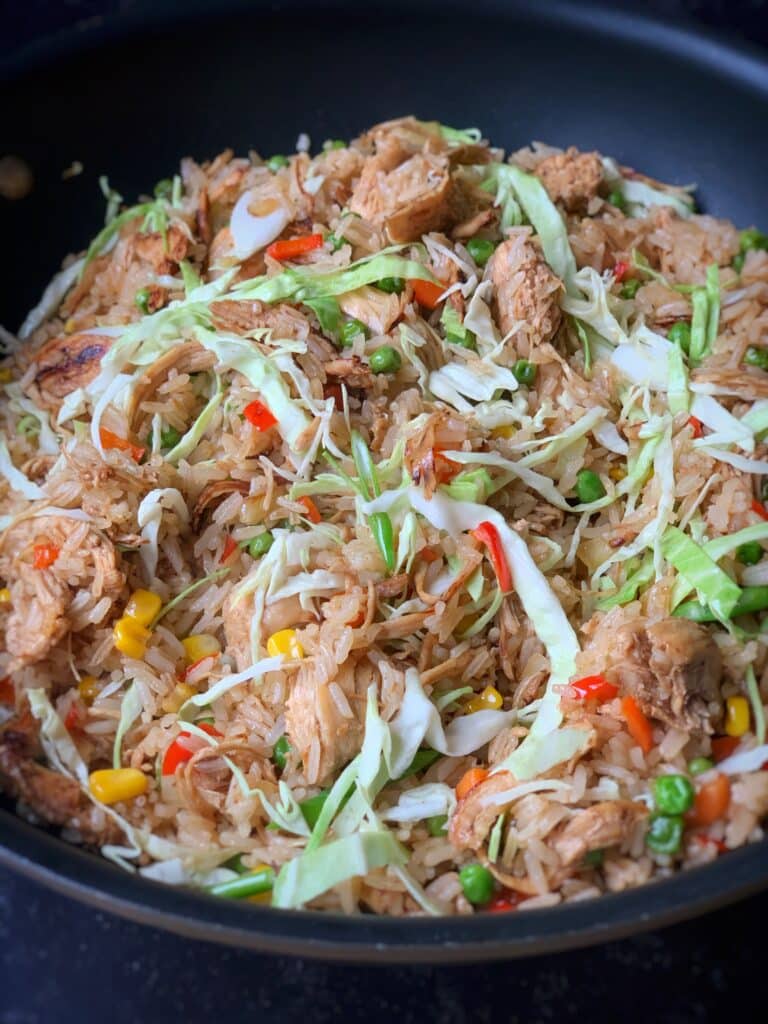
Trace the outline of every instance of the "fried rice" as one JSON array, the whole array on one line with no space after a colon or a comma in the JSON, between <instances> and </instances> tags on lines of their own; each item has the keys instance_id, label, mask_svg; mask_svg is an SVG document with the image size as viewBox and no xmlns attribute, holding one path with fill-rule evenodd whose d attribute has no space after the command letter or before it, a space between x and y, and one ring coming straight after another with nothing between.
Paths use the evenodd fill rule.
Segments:
<instances>
[{"instance_id":1,"label":"fried rice","mask_svg":"<svg viewBox=\"0 0 768 1024\"><path fill-rule=\"evenodd\" d=\"M313 157L304 136L293 156L184 159L178 173L131 207L102 179L108 218L86 252L67 261L9 345L2 367L0 533L0 783L25 815L149 878L286 907L410 916L545 907L636 886L705 863L762 837L768 794L766 729L768 568L764 477L768 476L768 237L696 211L691 189L662 184L601 154L535 144L507 158L479 135L408 117L376 126L348 144L331 140Z\"/></svg>"}]
</instances>

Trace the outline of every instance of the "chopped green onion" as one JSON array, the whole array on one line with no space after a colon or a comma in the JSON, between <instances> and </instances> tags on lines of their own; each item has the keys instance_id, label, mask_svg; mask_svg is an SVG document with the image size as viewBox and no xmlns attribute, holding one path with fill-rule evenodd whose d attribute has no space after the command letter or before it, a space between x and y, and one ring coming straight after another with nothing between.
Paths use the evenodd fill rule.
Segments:
<instances>
[{"instance_id":1,"label":"chopped green onion","mask_svg":"<svg viewBox=\"0 0 768 1024\"><path fill-rule=\"evenodd\" d=\"M642 281L636 278L627 281L623 284L620 290L620 296L622 299L631 300L635 298L638 291L642 285Z\"/></svg>"},{"instance_id":2,"label":"chopped green onion","mask_svg":"<svg viewBox=\"0 0 768 1024\"><path fill-rule=\"evenodd\" d=\"M173 192L173 180L169 178L162 179L156 183L153 190L154 196L158 199L163 199L170 200Z\"/></svg>"},{"instance_id":3,"label":"chopped green onion","mask_svg":"<svg viewBox=\"0 0 768 1024\"><path fill-rule=\"evenodd\" d=\"M595 472L585 469L578 471L575 488L578 499L581 504L586 504L600 499L606 495L606 490L600 478Z\"/></svg>"},{"instance_id":4,"label":"chopped green onion","mask_svg":"<svg viewBox=\"0 0 768 1024\"><path fill-rule=\"evenodd\" d=\"M677 853L681 847L683 832L683 817L659 814L651 817L646 838L646 843L650 849L657 853L671 855Z\"/></svg>"},{"instance_id":5,"label":"chopped green onion","mask_svg":"<svg viewBox=\"0 0 768 1024\"><path fill-rule=\"evenodd\" d=\"M671 815L681 815L690 809L694 800L695 792L692 784L685 776L676 774L658 776L653 783L653 794L656 807L662 814Z\"/></svg>"},{"instance_id":6,"label":"chopped green onion","mask_svg":"<svg viewBox=\"0 0 768 1024\"><path fill-rule=\"evenodd\" d=\"M27 436L39 433L40 429L40 421L34 415L28 414L18 420L16 429L17 433L23 436Z\"/></svg>"},{"instance_id":7,"label":"chopped green onion","mask_svg":"<svg viewBox=\"0 0 768 1024\"><path fill-rule=\"evenodd\" d=\"M221 866L242 875L251 870L245 866L242 859L242 854L235 854Z\"/></svg>"},{"instance_id":8,"label":"chopped green onion","mask_svg":"<svg viewBox=\"0 0 768 1024\"><path fill-rule=\"evenodd\" d=\"M271 531L265 531L255 536L248 541L246 548L249 554L255 559L259 558L266 554L270 549L274 541L274 537Z\"/></svg>"},{"instance_id":9,"label":"chopped green onion","mask_svg":"<svg viewBox=\"0 0 768 1024\"><path fill-rule=\"evenodd\" d=\"M275 878L275 871L270 867L260 869L240 876L235 879L213 885L208 888L208 892L215 896L237 899L241 899L254 895L270 891L273 887Z\"/></svg>"},{"instance_id":10,"label":"chopped green onion","mask_svg":"<svg viewBox=\"0 0 768 1024\"><path fill-rule=\"evenodd\" d=\"M512 372L519 383L529 387L533 385L536 379L537 373L537 366L525 359L518 359L512 368Z\"/></svg>"},{"instance_id":11,"label":"chopped green onion","mask_svg":"<svg viewBox=\"0 0 768 1024\"><path fill-rule=\"evenodd\" d=\"M728 618L736 618L742 615L753 614L768 609L768 586L743 587L740 596ZM697 601L692 600L683 603L674 610L673 615L688 618L694 621L702 623L717 621L717 617L708 606Z\"/></svg>"},{"instance_id":12,"label":"chopped green onion","mask_svg":"<svg viewBox=\"0 0 768 1024\"><path fill-rule=\"evenodd\" d=\"M396 563L396 559L392 521L388 513L384 512L377 512L368 516L368 524L381 553L388 571L393 573Z\"/></svg>"},{"instance_id":13,"label":"chopped green onion","mask_svg":"<svg viewBox=\"0 0 768 1024\"><path fill-rule=\"evenodd\" d=\"M425 770L441 757L440 751L425 748L417 751L410 764L395 782L401 780Z\"/></svg>"},{"instance_id":14,"label":"chopped green onion","mask_svg":"<svg viewBox=\"0 0 768 1024\"><path fill-rule=\"evenodd\" d=\"M679 345L683 352L688 353L691 341L691 327L689 323L685 321L677 321L671 327L668 332L667 337L671 343Z\"/></svg>"},{"instance_id":15,"label":"chopped green onion","mask_svg":"<svg viewBox=\"0 0 768 1024\"><path fill-rule=\"evenodd\" d=\"M312 829L316 824L325 803L330 793L330 790L324 790L319 793L300 802L299 806L303 816L308 826Z\"/></svg>"},{"instance_id":16,"label":"chopped green onion","mask_svg":"<svg viewBox=\"0 0 768 1024\"><path fill-rule=\"evenodd\" d=\"M289 160L285 155L277 154L269 158L266 162L266 166L272 173L276 173L280 169L289 165Z\"/></svg>"},{"instance_id":17,"label":"chopped green onion","mask_svg":"<svg viewBox=\"0 0 768 1024\"><path fill-rule=\"evenodd\" d=\"M399 294L405 289L405 279L398 277L387 277L379 280L375 285L381 290L391 294Z\"/></svg>"},{"instance_id":18,"label":"chopped green onion","mask_svg":"<svg viewBox=\"0 0 768 1024\"><path fill-rule=\"evenodd\" d=\"M351 452L359 479L365 490L367 500L380 496L381 490L377 471L369 449L359 432L355 430L351 435Z\"/></svg>"},{"instance_id":19,"label":"chopped green onion","mask_svg":"<svg viewBox=\"0 0 768 1024\"><path fill-rule=\"evenodd\" d=\"M325 241L328 246L329 246L331 253L335 253L344 245L346 241L344 237L338 234L331 232L326 236Z\"/></svg>"},{"instance_id":20,"label":"chopped green onion","mask_svg":"<svg viewBox=\"0 0 768 1024\"><path fill-rule=\"evenodd\" d=\"M339 333L339 340L342 348L351 347L357 337L361 336L365 338L367 334L367 330L366 325L359 320L354 318L342 324Z\"/></svg>"},{"instance_id":21,"label":"chopped green onion","mask_svg":"<svg viewBox=\"0 0 768 1024\"><path fill-rule=\"evenodd\" d=\"M766 736L766 719L762 699L755 675L753 666L751 664L747 669L745 678L746 686L752 709L753 717L755 724L755 734L758 745L764 744Z\"/></svg>"},{"instance_id":22,"label":"chopped green onion","mask_svg":"<svg viewBox=\"0 0 768 1024\"><path fill-rule=\"evenodd\" d=\"M283 734L275 743L273 747L272 760L275 765L280 771L284 771L287 761L287 757L292 748L287 736Z\"/></svg>"},{"instance_id":23,"label":"chopped green onion","mask_svg":"<svg viewBox=\"0 0 768 1024\"><path fill-rule=\"evenodd\" d=\"M480 267L485 266L495 250L496 244L490 240L479 238L472 238L466 243L466 247L474 262Z\"/></svg>"},{"instance_id":24,"label":"chopped green onion","mask_svg":"<svg viewBox=\"0 0 768 1024\"><path fill-rule=\"evenodd\" d=\"M182 437L182 434L174 427L169 426L161 430L160 441L162 449L169 449L174 447L178 444Z\"/></svg>"},{"instance_id":25,"label":"chopped green onion","mask_svg":"<svg viewBox=\"0 0 768 1024\"><path fill-rule=\"evenodd\" d=\"M369 362L370 368L375 374L388 373L396 373L400 368L402 360L399 352L391 346L385 345L375 350L369 357Z\"/></svg>"},{"instance_id":26,"label":"chopped green onion","mask_svg":"<svg viewBox=\"0 0 768 1024\"><path fill-rule=\"evenodd\" d=\"M149 287L144 287L137 291L134 298L134 302L138 309L145 314L149 314L149 303L151 294Z\"/></svg>"},{"instance_id":27,"label":"chopped green onion","mask_svg":"<svg viewBox=\"0 0 768 1024\"><path fill-rule=\"evenodd\" d=\"M490 871L480 863L475 863L463 866L459 872L459 880L464 894L468 901L475 905L483 905L489 902L493 894L494 888L494 878Z\"/></svg>"},{"instance_id":28,"label":"chopped green onion","mask_svg":"<svg viewBox=\"0 0 768 1024\"><path fill-rule=\"evenodd\" d=\"M745 254L748 251L757 249L768 250L768 236L758 229L754 228L745 229L740 232L740 251Z\"/></svg>"},{"instance_id":29,"label":"chopped green onion","mask_svg":"<svg viewBox=\"0 0 768 1024\"><path fill-rule=\"evenodd\" d=\"M755 565L762 559L763 553L763 549L761 545L758 541L753 541L740 545L736 550L736 556L738 561L742 564L748 566Z\"/></svg>"},{"instance_id":30,"label":"chopped green onion","mask_svg":"<svg viewBox=\"0 0 768 1024\"><path fill-rule=\"evenodd\" d=\"M324 141L322 147L324 151L331 151L346 148L347 144L344 140L338 139L329 139Z\"/></svg>"},{"instance_id":31,"label":"chopped green onion","mask_svg":"<svg viewBox=\"0 0 768 1024\"><path fill-rule=\"evenodd\" d=\"M768 370L768 348L759 348L756 346L749 346L746 351L744 358L744 363L748 365L755 366L763 370Z\"/></svg>"},{"instance_id":32,"label":"chopped green onion","mask_svg":"<svg viewBox=\"0 0 768 1024\"><path fill-rule=\"evenodd\" d=\"M620 190L613 190L608 195L607 200L611 205L622 211L626 211L626 201Z\"/></svg>"},{"instance_id":33,"label":"chopped green onion","mask_svg":"<svg viewBox=\"0 0 768 1024\"><path fill-rule=\"evenodd\" d=\"M714 766L714 762L708 758L704 757L698 757L691 760L688 765L688 771L694 777L705 773L711 770Z\"/></svg>"},{"instance_id":34,"label":"chopped green onion","mask_svg":"<svg viewBox=\"0 0 768 1024\"><path fill-rule=\"evenodd\" d=\"M709 317L709 300L706 288L702 287L695 287L691 296L693 311L691 325L691 338L689 348L689 355L691 362L698 365L707 353L707 336Z\"/></svg>"},{"instance_id":35,"label":"chopped green onion","mask_svg":"<svg viewBox=\"0 0 768 1024\"><path fill-rule=\"evenodd\" d=\"M736 254L732 261L732 267L738 274L742 273L745 261L745 253L740 252Z\"/></svg>"}]
</instances>

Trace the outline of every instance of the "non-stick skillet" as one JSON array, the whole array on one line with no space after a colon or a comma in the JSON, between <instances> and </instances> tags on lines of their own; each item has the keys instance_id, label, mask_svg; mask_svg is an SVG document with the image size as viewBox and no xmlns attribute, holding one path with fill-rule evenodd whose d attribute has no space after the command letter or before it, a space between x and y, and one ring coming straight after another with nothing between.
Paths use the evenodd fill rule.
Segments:
<instances>
[{"instance_id":1,"label":"non-stick skillet","mask_svg":"<svg viewBox=\"0 0 768 1024\"><path fill-rule=\"evenodd\" d=\"M768 155L768 65L758 56L697 34L583 3L428 0L362 4L330 0L163 3L150 15L145 4L115 18L48 39L1 65L3 112L0 152L20 154L33 168L37 185L29 199L0 206L4 259L0 322L14 328L68 251L83 247L99 226L103 206L96 182L102 172L128 198L170 173L181 155L209 156L231 144L237 151L286 152L302 129L315 139L348 136L379 120L409 112L463 127L477 124L497 144L514 147L535 139L602 150L663 180L698 183L701 205L742 225L768 223L764 184ZM143 881L22 821L6 806L0 810L0 860L60 891L125 916L191 936L269 951L373 961L464 960L516 956L592 943L699 914L768 885L768 841L728 854L712 864L630 892L547 910L446 920L346 918L245 906ZM85 166L83 174L63 181L61 172L77 160Z\"/></svg>"}]
</instances>

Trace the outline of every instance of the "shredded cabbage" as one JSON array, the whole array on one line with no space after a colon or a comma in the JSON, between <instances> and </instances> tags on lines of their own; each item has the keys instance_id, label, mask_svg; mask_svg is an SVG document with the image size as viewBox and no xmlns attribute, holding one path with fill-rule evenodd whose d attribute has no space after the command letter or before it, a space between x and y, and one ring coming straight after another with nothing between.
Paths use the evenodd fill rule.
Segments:
<instances>
[{"instance_id":1,"label":"shredded cabbage","mask_svg":"<svg viewBox=\"0 0 768 1024\"><path fill-rule=\"evenodd\" d=\"M717 564L706 552L707 551L676 527L668 526L661 540L661 551L664 556L674 567L697 591L704 603L708 605L721 621L729 619L741 594L741 589Z\"/></svg>"},{"instance_id":2,"label":"shredded cabbage","mask_svg":"<svg viewBox=\"0 0 768 1024\"><path fill-rule=\"evenodd\" d=\"M122 742L125 735L143 711L143 706L139 690L135 681L130 684L123 697L121 703L120 716L115 736L113 748L113 767L116 769L121 767L122 760L121 755Z\"/></svg>"},{"instance_id":3,"label":"shredded cabbage","mask_svg":"<svg viewBox=\"0 0 768 1024\"><path fill-rule=\"evenodd\" d=\"M758 541L768 540L768 522L760 522L731 534L713 539L702 544L702 549L707 558L716 563L723 557L734 551L743 544ZM692 583L683 578L676 580L670 600L670 606L673 610L696 586Z\"/></svg>"},{"instance_id":4,"label":"shredded cabbage","mask_svg":"<svg viewBox=\"0 0 768 1024\"><path fill-rule=\"evenodd\" d=\"M173 448L164 456L169 463L176 464L181 458L187 458L197 446L208 428L223 398L223 391L220 377L216 375L216 384L214 392L192 425Z\"/></svg>"},{"instance_id":5,"label":"shredded cabbage","mask_svg":"<svg viewBox=\"0 0 768 1024\"><path fill-rule=\"evenodd\" d=\"M238 673L228 675L217 681L205 692L196 694L187 700L179 710L178 715L179 721L192 721L198 709L212 704L222 696L237 686L245 682L256 679L260 680L267 672L276 671L282 666L284 659L282 655L278 656L262 659L246 669Z\"/></svg>"},{"instance_id":6,"label":"shredded cabbage","mask_svg":"<svg viewBox=\"0 0 768 1024\"><path fill-rule=\"evenodd\" d=\"M65 296L78 280L85 265L85 258L80 258L55 275L47 286L38 304L28 313L18 331L18 338L23 341L27 338L54 314L59 307Z\"/></svg>"},{"instance_id":7,"label":"shredded cabbage","mask_svg":"<svg viewBox=\"0 0 768 1024\"><path fill-rule=\"evenodd\" d=\"M47 494L39 485L28 479L24 473L16 467L13 463L4 438L0 436L0 474L5 478L12 490L22 495L30 501L47 499Z\"/></svg>"},{"instance_id":8,"label":"shredded cabbage","mask_svg":"<svg viewBox=\"0 0 768 1024\"><path fill-rule=\"evenodd\" d=\"M380 816L382 820L400 822L413 822L439 815L451 815L456 805L455 792L453 788L441 783L429 783L403 792L399 798L398 803L382 812Z\"/></svg>"},{"instance_id":9,"label":"shredded cabbage","mask_svg":"<svg viewBox=\"0 0 768 1024\"><path fill-rule=\"evenodd\" d=\"M644 217L652 206L670 206L683 218L689 218L693 211L693 199L683 190L672 191L659 189L639 179L628 179L623 177L616 162L612 158L606 157L602 159L605 179L610 188L620 192L625 201L629 215L635 217Z\"/></svg>"},{"instance_id":10,"label":"shredded cabbage","mask_svg":"<svg viewBox=\"0 0 768 1024\"><path fill-rule=\"evenodd\" d=\"M159 557L158 540L163 511L170 510L175 512L183 529L189 522L189 512L181 492L173 487L153 489L142 500L137 511L137 521L144 543L140 549L140 554L148 580L152 581L156 574Z\"/></svg>"}]
</instances>

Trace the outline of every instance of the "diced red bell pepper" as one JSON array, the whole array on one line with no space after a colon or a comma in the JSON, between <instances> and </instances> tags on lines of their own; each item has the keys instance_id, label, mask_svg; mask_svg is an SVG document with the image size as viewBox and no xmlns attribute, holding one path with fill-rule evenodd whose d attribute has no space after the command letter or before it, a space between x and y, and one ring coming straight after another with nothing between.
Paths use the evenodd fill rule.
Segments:
<instances>
[{"instance_id":1,"label":"diced red bell pepper","mask_svg":"<svg viewBox=\"0 0 768 1024\"><path fill-rule=\"evenodd\" d=\"M247 405L243 411L245 418L259 431L265 431L276 425L278 421L266 405L259 401L255 400Z\"/></svg>"},{"instance_id":2,"label":"diced red bell pepper","mask_svg":"<svg viewBox=\"0 0 768 1024\"><path fill-rule=\"evenodd\" d=\"M690 416L686 424L692 428L693 436L696 439L703 437L703 425L701 421L694 416Z\"/></svg>"},{"instance_id":3,"label":"diced red bell pepper","mask_svg":"<svg viewBox=\"0 0 768 1024\"><path fill-rule=\"evenodd\" d=\"M227 535L224 544L223 550L220 559L220 563L224 563L229 560L238 548L238 545L231 535Z\"/></svg>"},{"instance_id":4,"label":"diced red bell pepper","mask_svg":"<svg viewBox=\"0 0 768 1024\"><path fill-rule=\"evenodd\" d=\"M596 700L602 703L616 697L619 691L617 686L611 683L601 674L597 674L580 679L569 684L570 688L576 693L579 700Z\"/></svg>"},{"instance_id":5,"label":"diced red bell pepper","mask_svg":"<svg viewBox=\"0 0 768 1024\"><path fill-rule=\"evenodd\" d=\"M162 764L162 776L174 775L178 766L191 759L195 751L182 744L181 740L190 738L192 734L186 731L182 731L166 750ZM221 737L221 733L208 723L200 723L199 728L210 736Z\"/></svg>"},{"instance_id":6,"label":"diced red bell pepper","mask_svg":"<svg viewBox=\"0 0 768 1024\"><path fill-rule=\"evenodd\" d=\"M517 892L507 891L505 893L494 898L487 908L488 912L495 913L502 913L517 910L520 904L524 902L526 897Z\"/></svg>"},{"instance_id":7,"label":"diced red bell pepper","mask_svg":"<svg viewBox=\"0 0 768 1024\"><path fill-rule=\"evenodd\" d=\"M763 503L755 499L751 504L751 510L762 519L768 521L768 510Z\"/></svg>"},{"instance_id":8,"label":"diced red bell pepper","mask_svg":"<svg viewBox=\"0 0 768 1024\"><path fill-rule=\"evenodd\" d=\"M630 268L629 264L624 261L617 261L613 269L614 280L618 283L623 282Z\"/></svg>"},{"instance_id":9,"label":"diced red bell pepper","mask_svg":"<svg viewBox=\"0 0 768 1024\"><path fill-rule=\"evenodd\" d=\"M497 528L490 522L484 521L475 529L471 531L472 535L482 543L486 545L497 579L500 588L503 593L510 592L514 586L504 550Z\"/></svg>"},{"instance_id":10,"label":"diced red bell pepper","mask_svg":"<svg viewBox=\"0 0 768 1024\"><path fill-rule=\"evenodd\" d=\"M267 247L266 252L272 258L280 261L289 260L319 248L323 245L323 234L317 233L274 242Z\"/></svg>"},{"instance_id":11,"label":"diced red bell pepper","mask_svg":"<svg viewBox=\"0 0 768 1024\"><path fill-rule=\"evenodd\" d=\"M58 558L60 553L60 549L57 545L48 543L34 544L33 551L33 568L40 570L48 568L54 564Z\"/></svg>"},{"instance_id":12,"label":"diced red bell pepper","mask_svg":"<svg viewBox=\"0 0 768 1024\"><path fill-rule=\"evenodd\" d=\"M725 735L716 737L711 740L711 745L713 758L717 764L732 755L740 743L740 738Z\"/></svg>"},{"instance_id":13,"label":"diced red bell pepper","mask_svg":"<svg viewBox=\"0 0 768 1024\"><path fill-rule=\"evenodd\" d=\"M81 723L80 711L76 703L72 703L65 717L64 722L65 728L70 732L80 727Z\"/></svg>"},{"instance_id":14,"label":"diced red bell pepper","mask_svg":"<svg viewBox=\"0 0 768 1024\"><path fill-rule=\"evenodd\" d=\"M0 680L0 703L12 705L15 701L15 692L14 685L10 677L6 677Z\"/></svg>"}]
</instances>

